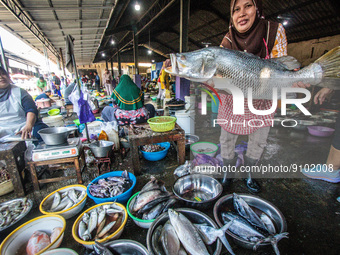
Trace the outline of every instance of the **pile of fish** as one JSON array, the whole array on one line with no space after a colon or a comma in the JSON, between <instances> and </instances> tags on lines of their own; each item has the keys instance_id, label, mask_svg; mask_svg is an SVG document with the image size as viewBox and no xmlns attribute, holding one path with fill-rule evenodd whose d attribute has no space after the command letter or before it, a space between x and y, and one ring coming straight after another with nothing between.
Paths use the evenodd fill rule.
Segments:
<instances>
[{"instance_id":1,"label":"pile of fish","mask_svg":"<svg viewBox=\"0 0 340 255\"><path fill-rule=\"evenodd\" d=\"M29 210L29 203L27 199L28 198L22 198L24 199L14 201L13 203L8 203L0 207L0 231L18 220L22 214Z\"/></svg>"},{"instance_id":2,"label":"pile of fish","mask_svg":"<svg viewBox=\"0 0 340 255\"><path fill-rule=\"evenodd\" d=\"M220 229L216 229L210 226L203 224L194 224L182 214L174 210L170 209L168 210L169 220L163 225L165 226L159 225L154 231L151 242L154 253L158 255L184 255L188 254L203 255L208 255L213 253L209 245L213 244L219 237L230 253L234 254L224 234L229 225L227 225Z\"/></svg>"},{"instance_id":3,"label":"pile of fish","mask_svg":"<svg viewBox=\"0 0 340 255\"><path fill-rule=\"evenodd\" d=\"M133 215L141 219L145 220L149 220L157 218L161 213L166 212L169 208L175 204L177 200L173 196L173 194L167 191L164 185L164 182L155 178L156 177L151 177L151 180L144 186L140 192L136 197L131 203L129 208Z\"/></svg>"},{"instance_id":4,"label":"pile of fish","mask_svg":"<svg viewBox=\"0 0 340 255\"><path fill-rule=\"evenodd\" d=\"M123 193L129 189L132 185L132 181L130 180L128 172L126 170L122 173L122 177L117 176L113 176L105 178L99 179L97 183L90 183L89 190L90 194L95 197L102 198L109 198L117 196Z\"/></svg>"},{"instance_id":5,"label":"pile of fish","mask_svg":"<svg viewBox=\"0 0 340 255\"><path fill-rule=\"evenodd\" d=\"M62 231L62 227L57 227L55 228L54 228L50 236L44 232L42 231L35 231L30 238L26 247L26 251L27 255L35 255L55 241L61 232Z\"/></svg>"},{"instance_id":6,"label":"pile of fish","mask_svg":"<svg viewBox=\"0 0 340 255\"><path fill-rule=\"evenodd\" d=\"M168 105L178 105L185 104L185 101L182 100L178 98L174 99L176 98L172 99L169 101L165 103Z\"/></svg>"},{"instance_id":7,"label":"pile of fish","mask_svg":"<svg viewBox=\"0 0 340 255\"><path fill-rule=\"evenodd\" d=\"M240 196L234 193L233 200L234 207L238 213L230 212L222 212L222 219L225 224L229 224L228 230L236 235L242 239L249 242L255 242L254 248L255 251L261 243L270 242L276 254L279 255L280 253L277 244L282 238L288 238L288 232L281 233L277 233L275 225L271 218L264 213L259 216L254 211Z\"/></svg>"},{"instance_id":8,"label":"pile of fish","mask_svg":"<svg viewBox=\"0 0 340 255\"><path fill-rule=\"evenodd\" d=\"M86 194L86 190L81 191L74 189L69 189L69 190L62 192L63 191L58 191L54 193L54 195L52 203L49 209L46 209L47 211L52 212L57 212L66 210L77 204L84 198ZM46 208L49 205L47 204L43 206Z\"/></svg>"},{"instance_id":9,"label":"pile of fish","mask_svg":"<svg viewBox=\"0 0 340 255\"><path fill-rule=\"evenodd\" d=\"M164 150L165 148L159 145L155 144L150 144L142 146L142 150L145 152L156 152Z\"/></svg>"},{"instance_id":10,"label":"pile of fish","mask_svg":"<svg viewBox=\"0 0 340 255\"><path fill-rule=\"evenodd\" d=\"M89 212L84 214L79 224L78 229L78 235L82 240L87 241L92 241L105 238L116 231L121 225L123 221L124 214L124 210L119 206L114 203L110 204L106 204L95 208Z\"/></svg>"}]
</instances>

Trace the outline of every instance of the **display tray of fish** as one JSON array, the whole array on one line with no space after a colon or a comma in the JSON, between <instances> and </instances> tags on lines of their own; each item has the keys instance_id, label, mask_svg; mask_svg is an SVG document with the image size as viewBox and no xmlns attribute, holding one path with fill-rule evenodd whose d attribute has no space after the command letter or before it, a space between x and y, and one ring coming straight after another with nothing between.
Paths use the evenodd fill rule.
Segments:
<instances>
[{"instance_id":1,"label":"display tray of fish","mask_svg":"<svg viewBox=\"0 0 340 255\"><path fill-rule=\"evenodd\" d=\"M161 214L171 208L176 204L177 200L172 193L167 191L162 180L158 180L154 177L151 177L151 180L146 184L144 186L138 194L137 196L132 199L129 205L129 211L136 217L140 219L147 220L151 220L157 218Z\"/></svg>"},{"instance_id":2,"label":"display tray of fish","mask_svg":"<svg viewBox=\"0 0 340 255\"><path fill-rule=\"evenodd\" d=\"M286 224L283 217L280 221L274 220L272 211L263 209L263 211L258 208L254 206L250 206L242 197L243 196L233 193L232 199L226 200L228 203L218 205L220 217L218 222L221 218L222 224L229 225L225 230L229 235L233 237L236 243L240 244L246 248L251 248L255 250L261 245L272 245L276 255L280 254L278 247L278 242L284 238L288 238L288 233L282 230L286 230ZM216 218L216 208L214 208L215 220ZM261 206L266 205L264 201ZM264 212L266 210L269 215ZM219 204L219 200L216 204ZM237 238L235 240L235 234Z\"/></svg>"},{"instance_id":3,"label":"display tray of fish","mask_svg":"<svg viewBox=\"0 0 340 255\"><path fill-rule=\"evenodd\" d=\"M0 232L10 227L16 223L28 214L32 208L33 204L33 203L30 199L26 198L17 198L19 199L14 199L0 204Z\"/></svg>"},{"instance_id":4,"label":"display tray of fish","mask_svg":"<svg viewBox=\"0 0 340 255\"><path fill-rule=\"evenodd\" d=\"M89 186L89 191L92 196L100 198L109 198L117 196L123 193L129 189L132 185L133 184L129 177L129 173L125 170L122 174L122 176L112 176L105 178L99 179L97 183L90 183Z\"/></svg>"},{"instance_id":5,"label":"display tray of fish","mask_svg":"<svg viewBox=\"0 0 340 255\"><path fill-rule=\"evenodd\" d=\"M196 210L184 208L176 210L169 209L168 212L161 215L149 230L147 238L148 247L150 254L161 255L181 255L192 254L199 255L220 254L221 250L221 241L224 243L229 251L234 254L224 234L224 227L220 229L215 228L216 224L207 216Z\"/></svg>"},{"instance_id":6,"label":"display tray of fish","mask_svg":"<svg viewBox=\"0 0 340 255\"><path fill-rule=\"evenodd\" d=\"M73 188L72 189L68 189L64 191L63 190L57 191L53 194L53 198L50 198L43 203L42 207L44 211L49 212L61 212L66 210L74 206L83 200L86 195L86 190L80 190Z\"/></svg>"},{"instance_id":7,"label":"display tray of fish","mask_svg":"<svg viewBox=\"0 0 340 255\"><path fill-rule=\"evenodd\" d=\"M85 213L84 214L78 225L78 237L85 241L91 241L103 239L115 232L120 227L123 222L124 218L124 210L119 206L114 203L110 204L106 204L97 207L92 210Z\"/></svg>"}]
</instances>

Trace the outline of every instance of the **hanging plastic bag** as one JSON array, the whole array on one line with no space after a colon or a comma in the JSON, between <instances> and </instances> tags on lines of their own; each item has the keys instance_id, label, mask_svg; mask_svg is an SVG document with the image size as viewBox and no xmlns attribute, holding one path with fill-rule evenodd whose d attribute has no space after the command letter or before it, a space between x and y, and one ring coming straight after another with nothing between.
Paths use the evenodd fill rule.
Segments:
<instances>
[{"instance_id":1,"label":"hanging plastic bag","mask_svg":"<svg viewBox=\"0 0 340 255\"><path fill-rule=\"evenodd\" d=\"M79 115L78 113L79 121L80 123L84 123L91 122L96 120L93 113L87 100L84 100L84 96L82 92L80 94L80 98L78 102L79 110Z\"/></svg>"},{"instance_id":2,"label":"hanging plastic bag","mask_svg":"<svg viewBox=\"0 0 340 255\"><path fill-rule=\"evenodd\" d=\"M80 95L77 85L75 85L72 92L71 93L68 98L72 103L73 105L73 111L77 113L78 117L79 115L79 107L78 102L80 98Z\"/></svg>"}]
</instances>

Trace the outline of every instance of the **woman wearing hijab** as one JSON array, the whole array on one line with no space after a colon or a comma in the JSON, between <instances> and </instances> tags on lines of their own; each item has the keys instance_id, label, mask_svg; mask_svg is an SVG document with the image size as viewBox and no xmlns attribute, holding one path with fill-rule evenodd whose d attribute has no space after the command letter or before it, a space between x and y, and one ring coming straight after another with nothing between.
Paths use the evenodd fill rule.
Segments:
<instances>
[{"instance_id":1,"label":"woman wearing hijab","mask_svg":"<svg viewBox=\"0 0 340 255\"><path fill-rule=\"evenodd\" d=\"M229 31L224 38L220 46L229 49L237 50L251 53L265 59L281 57L287 55L287 42L284 27L278 23L265 20L263 16L262 0L231 0L231 17ZM253 123L253 126L260 126L261 120L265 124L261 127L255 127L239 125L236 124L232 125L222 124L220 140L221 144L221 153L224 162L224 166L235 166L237 157L234 151L236 141L239 135L248 135L248 146L246 154L244 156L244 166L252 166L256 165L260 158L266 145L266 142L274 114L264 115L256 115L250 112L248 106L247 99L245 99L245 115L233 115L232 107L233 103L233 97L225 92L220 90L222 103L219 108L218 115L218 119L225 119L229 123L248 123L248 121L254 119L260 121L257 123ZM272 100L253 100L254 108L260 110L266 110L271 108L272 104ZM260 188L259 184L251 178L250 173L245 181L248 189L253 192L258 192ZM227 172L224 177L223 184L227 186L231 183L233 173Z\"/></svg>"},{"instance_id":2,"label":"woman wearing hijab","mask_svg":"<svg viewBox=\"0 0 340 255\"><path fill-rule=\"evenodd\" d=\"M150 118L155 116L155 109L152 104L148 104L144 105L144 93L138 87L131 79L128 75L122 75L119 83L115 89L113 90L112 97L114 101L113 107L104 107L102 114L102 118L106 121L111 121L116 120L120 126L132 124L137 124L146 122Z\"/></svg>"},{"instance_id":3,"label":"woman wearing hijab","mask_svg":"<svg viewBox=\"0 0 340 255\"><path fill-rule=\"evenodd\" d=\"M0 67L0 138L4 136L9 135L16 133L21 134L22 139L30 138L33 130L33 134L36 138L40 139L40 135L38 135L37 131L48 126L40 121L38 121L38 111L34 101L27 91L13 85L11 80L6 70Z\"/></svg>"}]
</instances>

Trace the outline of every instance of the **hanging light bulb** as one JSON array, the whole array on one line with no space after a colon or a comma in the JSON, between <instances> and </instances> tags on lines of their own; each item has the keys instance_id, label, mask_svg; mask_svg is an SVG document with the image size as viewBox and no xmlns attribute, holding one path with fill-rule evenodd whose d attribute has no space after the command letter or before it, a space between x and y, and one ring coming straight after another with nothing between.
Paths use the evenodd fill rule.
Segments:
<instances>
[{"instance_id":1,"label":"hanging light bulb","mask_svg":"<svg viewBox=\"0 0 340 255\"><path fill-rule=\"evenodd\" d=\"M283 21L282 25L283 23L283 26L286 26L288 23L288 21L284 20L286 21Z\"/></svg>"},{"instance_id":2,"label":"hanging light bulb","mask_svg":"<svg viewBox=\"0 0 340 255\"><path fill-rule=\"evenodd\" d=\"M105 57L105 53L102 53L102 57Z\"/></svg>"},{"instance_id":3,"label":"hanging light bulb","mask_svg":"<svg viewBox=\"0 0 340 255\"><path fill-rule=\"evenodd\" d=\"M138 2L137 0L134 7L136 11L139 11L141 7Z\"/></svg>"},{"instance_id":4,"label":"hanging light bulb","mask_svg":"<svg viewBox=\"0 0 340 255\"><path fill-rule=\"evenodd\" d=\"M114 45L115 43L115 41L113 40L111 40L111 44Z\"/></svg>"},{"instance_id":5,"label":"hanging light bulb","mask_svg":"<svg viewBox=\"0 0 340 255\"><path fill-rule=\"evenodd\" d=\"M152 63L156 62L154 61L156 60L152 60Z\"/></svg>"},{"instance_id":6,"label":"hanging light bulb","mask_svg":"<svg viewBox=\"0 0 340 255\"><path fill-rule=\"evenodd\" d=\"M148 54L151 55L152 53L152 51L150 50L148 50Z\"/></svg>"}]
</instances>

